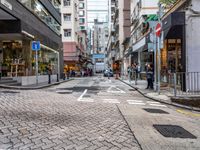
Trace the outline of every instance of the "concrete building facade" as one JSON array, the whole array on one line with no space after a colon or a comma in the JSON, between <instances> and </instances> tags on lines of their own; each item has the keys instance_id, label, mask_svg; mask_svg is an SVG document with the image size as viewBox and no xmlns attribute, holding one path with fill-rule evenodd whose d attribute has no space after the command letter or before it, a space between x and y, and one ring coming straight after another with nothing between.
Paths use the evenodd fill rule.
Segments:
<instances>
[{"instance_id":1,"label":"concrete building facade","mask_svg":"<svg viewBox=\"0 0 200 150\"><path fill-rule=\"evenodd\" d=\"M84 56L84 58L86 57L87 43L88 39L87 38L87 12L86 14L87 6L87 0L63 0L61 4L62 23L62 27L61 29L63 46L64 54L64 62L67 69L78 70L83 67L83 62L81 62L81 61Z\"/></svg>"},{"instance_id":2,"label":"concrete building facade","mask_svg":"<svg viewBox=\"0 0 200 150\"><path fill-rule=\"evenodd\" d=\"M39 63L38 68L38 72L40 76L47 75L48 71L47 67L52 69L52 74L62 73L63 64L62 61L63 56L61 39L60 35L61 19L59 11L60 1L56 1L55 0L53 4L52 1L26 0L12 1L14 0L4 0L0 2L0 66L0 70L1 76L6 77L11 77L20 78L19 81L25 76L27 77L27 80L32 80L32 77L35 77L36 67L36 55L35 51L32 51L31 45L32 41L40 41L41 50L38 53L38 57Z\"/></svg>"},{"instance_id":3,"label":"concrete building facade","mask_svg":"<svg viewBox=\"0 0 200 150\"><path fill-rule=\"evenodd\" d=\"M153 64L154 58L154 54L148 46L148 43L151 42L147 40L150 35L151 30L152 32L152 28L155 24L158 19L157 17L158 7L158 0L150 0L152 1L143 0L137 1L139 0L131 0L131 38L132 50L130 56L131 54L131 64L136 63L138 63L140 66L142 72L145 72L145 65L146 63Z\"/></svg>"},{"instance_id":4,"label":"concrete building facade","mask_svg":"<svg viewBox=\"0 0 200 150\"><path fill-rule=\"evenodd\" d=\"M106 54L110 57L112 57L108 63L111 65L114 71L123 72L126 65L125 61L123 60L124 58L124 43L125 39L130 37L130 1L122 0L115 0L111 1L111 29L109 37L108 46L108 54Z\"/></svg>"}]
</instances>

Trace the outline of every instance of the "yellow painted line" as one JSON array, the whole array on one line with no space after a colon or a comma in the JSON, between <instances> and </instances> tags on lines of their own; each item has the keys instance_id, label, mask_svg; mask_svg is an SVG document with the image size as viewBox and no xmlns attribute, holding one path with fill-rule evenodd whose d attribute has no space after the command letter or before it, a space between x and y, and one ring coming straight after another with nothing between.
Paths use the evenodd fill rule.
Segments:
<instances>
[{"instance_id":1,"label":"yellow painted line","mask_svg":"<svg viewBox=\"0 0 200 150\"><path fill-rule=\"evenodd\" d=\"M200 114L190 112L182 110L177 109L176 111L185 115L187 115L195 117L200 117Z\"/></svg>"}]
</instances>

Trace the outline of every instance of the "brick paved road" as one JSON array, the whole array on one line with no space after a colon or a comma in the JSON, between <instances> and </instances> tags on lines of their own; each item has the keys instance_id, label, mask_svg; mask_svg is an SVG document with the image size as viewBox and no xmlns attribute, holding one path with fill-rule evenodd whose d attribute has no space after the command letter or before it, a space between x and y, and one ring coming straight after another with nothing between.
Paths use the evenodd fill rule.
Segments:
<instances>
[{"instance_id":1,"label":"brick paved road","mask_svg":"<svg viewBox=\"0 0 200 150\"><path fill-rule=\"evenodd\" d=\"M107 86L111 84L102 81L98 79L83 79L71 81L51 88L41 90L29 91L16 91L16 93L6 93L11 90L0 89L0 149L56 149L97 150L115 150L119 149L130 150L139 150L140 148L137 142L122 116L119 112L115 104L101 103L97 102L91 103L87 103L76 101L83 91L79 91L69 94L60 94L56 92L58 89L67 88L74 86L84 86L98 85ZM110 96L103 92L101 96L108 98ZM111 97L117 94L110 93Z\"/></svg>"}]
</instances>

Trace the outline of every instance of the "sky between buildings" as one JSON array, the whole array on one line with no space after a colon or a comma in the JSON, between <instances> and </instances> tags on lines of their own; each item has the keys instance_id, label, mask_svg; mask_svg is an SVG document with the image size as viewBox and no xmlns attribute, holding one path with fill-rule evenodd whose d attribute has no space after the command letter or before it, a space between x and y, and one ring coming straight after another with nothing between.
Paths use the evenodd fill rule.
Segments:
<instances>
[{"instance_id":1,"label":"sky between buildings","mask_svg":"<svg viewBox=\"0 0 200 150\"><path fill-rule=\"evenodd\" d=\"M87 5L88 24L88 25L91 29L94 23L94 19L98 19L101 22L108 22L108 10L109 6L108 4L108 0L87 0Z\"/></svg>"}]
</instances>

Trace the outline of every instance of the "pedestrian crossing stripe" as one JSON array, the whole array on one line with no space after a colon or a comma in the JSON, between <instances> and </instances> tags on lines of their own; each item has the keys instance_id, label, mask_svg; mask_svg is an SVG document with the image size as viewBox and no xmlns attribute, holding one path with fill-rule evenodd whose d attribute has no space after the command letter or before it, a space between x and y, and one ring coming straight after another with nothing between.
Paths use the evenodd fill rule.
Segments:
<instances>
[{"instance_id":1,"label":"pedestrian crossing stripe","mask_svg":"<svg viewBox=\"0 0 200 150\"><path fill-rule=\"evenodd\" d=\"M166 105L156 104L150 104L148 105L159 107L168 107Z\"/></svg>"},{"instance_id":2,"label":"pedestrian crossing stripe","mask_svg":"<svg viewBox=\"0 0 200 150\"><path fill-rule=\"evenodd\" d=\"M160 102L147 101L147 103L152 104L160 104Z\"/></svg>"},{"instance_id":3,"label":"pedestrian crossing stripe","mask_svg":"<svg viewBox=\"0 0 200 150\"><path fill-rule=\"evenodd\" d=\"M140 100L127 100L127 102L139 102L139 103L144 101Z\"/></svg>"},{"instance_id":4,"label":"pedestrian crossing stripe","mask_svg":"<svg viewBox=\"0 0 200 150\"><path fill-rule=\"evenodd\" d=\"M121 103L116 99L103 99L103 102L106 103Z\"/></svg>"},{"instance_id":5,"label":"pedestrian crossing stripe","mask_svg":"<svg viewBox=\"0 0 200 150\"><path fill-rule=\"evenodd\" d=\"M145 103L141 103L133 102L128 102L129 104L134 105L147 105Z\"/></svg>"},{"instance_id":6,"label":"pedestrian crossing stripe","mask_svg":"<svg viewBox=\"0 0 200 150\"><path fill-rule=\"evenodd\" d=\"M81 98L83 99L79 99L78 101L83 102L94 102L94 99L88 98Z\"/></svg>"}]
</instances>

